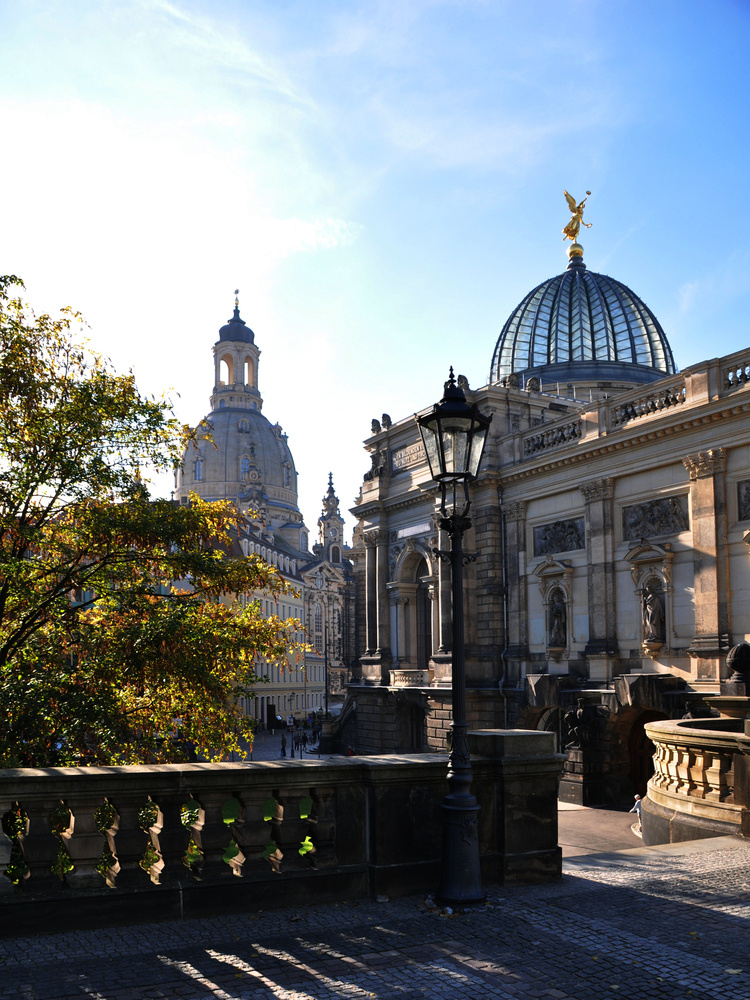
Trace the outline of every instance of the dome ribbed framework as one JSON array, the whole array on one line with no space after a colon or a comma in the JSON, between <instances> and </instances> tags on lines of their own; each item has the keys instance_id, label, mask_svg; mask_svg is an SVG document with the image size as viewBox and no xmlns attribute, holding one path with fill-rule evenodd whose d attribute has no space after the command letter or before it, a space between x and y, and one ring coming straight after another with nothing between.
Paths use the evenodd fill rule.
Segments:
<instances>
[{"instance_id":1,"label":"dome ribbed framework","mask_svg":"<svg viewBox=\"0 0 750 1000\"><path fill-rule=\"evenodd\" d=\"M622 283L608 276L589 271L580 258L573 258L565 272L540 284L527 295L509 317L496 344L491 367L490 382L495 382L513 373L532 375L548 380L587 379L625 377L635 382L649 382L676 372L672 352L664 332L655 316L640 298Z\"/></svg>"}]
</instances>

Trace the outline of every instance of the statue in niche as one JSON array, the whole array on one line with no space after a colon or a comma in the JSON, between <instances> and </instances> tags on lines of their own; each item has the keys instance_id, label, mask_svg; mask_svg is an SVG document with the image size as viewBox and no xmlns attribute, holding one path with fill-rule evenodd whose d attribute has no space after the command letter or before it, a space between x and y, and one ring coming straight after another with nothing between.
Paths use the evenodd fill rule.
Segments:
<instances>
[{"instance_id":1,"label":"statue in niche","mask_svg":"<svg viewBox=\"0 0 750 1000\"><path fill-rule=\"evenodd\" d=\"M644 636L644 641L650 643L663 643L665 639L665 631L664 608L660 594L652 586L644 590L642 612Z\"/></svg>"},{"instance_id":2,"label":"statue in niche","mask_svg":"<svg viewBox=\"0 0 750 1000\"><path fill-rule=\"evenodd\" d=\"M561 648L565 647L567 639L567 611L564 594L560 590L556 590L553 595L550 606L548 644L549 648Z\"/></svg>"},{"instance_id":3,"label":"statue in niche","mask_svg":"<svg viewBox=\"0 0 750 1000\"><path fill-rule=\"evenodd\" d=\"M741 521L750 519L750 483L741 483L739 486L739 504L738 519Z\"/></svg>"}]
</instances>

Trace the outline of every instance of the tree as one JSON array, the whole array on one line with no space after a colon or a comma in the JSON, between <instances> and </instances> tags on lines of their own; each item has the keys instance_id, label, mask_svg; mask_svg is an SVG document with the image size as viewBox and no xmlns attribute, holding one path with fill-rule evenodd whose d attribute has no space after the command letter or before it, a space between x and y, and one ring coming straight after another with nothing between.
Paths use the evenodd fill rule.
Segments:
<instances>
[{"instance_id":1,"label":"tree","mask_svg":"<svg viewBox=\"0 0 750 1000\"><path fill-rule=\"evenodd\" d=\"M181 759L190 745L214 759L252 739L251 722L239 708L239 697L251 695L257 657L285 662L299 653L291 635L298 622L261 618L257 602L240 609L235 596L266 589L278 594L290 590L275 570L256 557L238 558L232 555L242 518L230 502L208 503L193 495L189 507L151 498L141 475L142 468L171 469L180 461L190 431L179 425L166 401L144 397L130 375L119 375L81 340L81 317L66 309L59 318L34 315L15 293L23 284L13 276L0 279L0 705L0 766L165 761Z\"/></svg>"}]
</instances>

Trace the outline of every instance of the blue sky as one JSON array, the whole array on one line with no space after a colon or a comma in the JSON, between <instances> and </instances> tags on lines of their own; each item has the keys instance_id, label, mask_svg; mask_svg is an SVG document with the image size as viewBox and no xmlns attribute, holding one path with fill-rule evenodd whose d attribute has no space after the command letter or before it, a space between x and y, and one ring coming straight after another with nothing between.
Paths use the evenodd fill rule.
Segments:
<instances>
[{"instance_id":1,"label":"blue sky","mask_svg":"<svg viewBox=\"0 0 750 1000\"><path fill-rule=\"evenodd\" d=\"M87 316L94 344L153 393L172 388L179 417L194 424L205 413L213 379L211 347L240 287L241 314L257 334L264 413L287 431L299 474L301 508L313 528L330 469L343 507L349 509L369 462L360 445L374 416L402 417L437 399L450 364L477 386L486 383L495 342L508 313L530 288L565 268L563 188L580 198L589 189L584 242L588 267L614 276L635 290L661 319L680 367L750 346L750 213L748 187L750 80L750 4L745 0L479 2L475 0L336 2L131 0L6 3L0 5L0 117L3 138L0 270L24 277L30 302L40 310L71 304Z\"/></svg>"}]
</instances>

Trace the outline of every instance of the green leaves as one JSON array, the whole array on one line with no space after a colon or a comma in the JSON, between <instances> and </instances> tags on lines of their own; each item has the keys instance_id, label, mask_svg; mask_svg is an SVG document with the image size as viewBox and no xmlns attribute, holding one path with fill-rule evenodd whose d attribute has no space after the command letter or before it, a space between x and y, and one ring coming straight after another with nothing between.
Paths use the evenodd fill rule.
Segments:
<instances>
[{"instance_id":1,"label":"green leaves","mask_svg":"<svg viewBox=\"0 0 750 1000\"><path fill-rule=\"evenodd\" d=\"M142 396L131 374L119 375L83 341L81 317L67 309L59 318L36 316L16 295L22 283L12 276L0 279L0 704L0 766L129 763L185 760L195 751L216 760L252 741L252 724L240 708L239 698L251 696L257 659L287 663L299 649L290 639L296 623L261 618L255 598L259 592L286 593L290 590L274 569L257 558L232 557L241 517L231 502L207 503L192 494L189 507L150 498L141 469L176 467L191 434L175 420L168 402ZM243 611L237 604L238 594L252 598Z\"/></svg>"}]
</instances>

